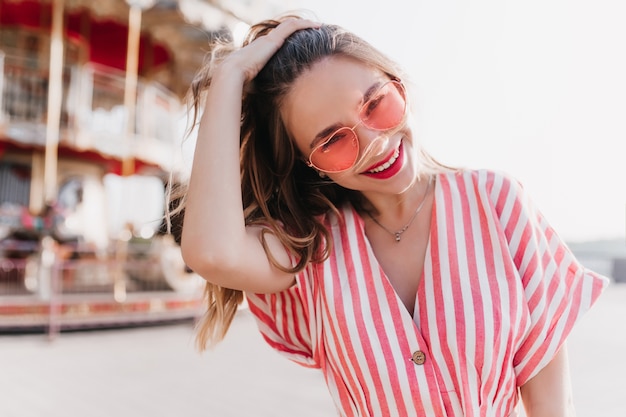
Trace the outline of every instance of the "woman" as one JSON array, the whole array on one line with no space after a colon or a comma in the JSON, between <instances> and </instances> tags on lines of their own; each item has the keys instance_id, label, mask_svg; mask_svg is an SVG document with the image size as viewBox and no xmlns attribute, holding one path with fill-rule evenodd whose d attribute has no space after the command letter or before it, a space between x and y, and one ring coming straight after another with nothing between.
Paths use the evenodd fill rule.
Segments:
<instances>
[{"instance_id":1,"label":"woman","mask_svg":"<svg viewBox=\"0 0 626 417\"><path fill-rule=\"evenodd\" d=\"M222 339L245 293L266 342L300 365L321 369L340 416L516 416L520 394L528 416L573 416L565 340L576 319L592 305L608 282L605 278L582 268L530 201L520 185L506 175L486 170L451 169L436 162L419 145L413 133L406 79L394 63L356 36L339 28L292 16L253 25L243 48L219 46L192 86L196 114L203 105L191 177L185 193L182 249L186 264L207 280L208 311L200 325L198 341L201 348Z\"/></svg>"}]
</instances>

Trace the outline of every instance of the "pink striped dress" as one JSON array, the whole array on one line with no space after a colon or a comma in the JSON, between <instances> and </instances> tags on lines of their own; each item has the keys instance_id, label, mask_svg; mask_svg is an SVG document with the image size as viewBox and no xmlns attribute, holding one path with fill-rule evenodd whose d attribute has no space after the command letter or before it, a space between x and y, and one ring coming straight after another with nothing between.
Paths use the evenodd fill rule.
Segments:
<instances>
[{"instance_id":1,"label":"pink striped dress","mask_svg":"<svg viewBox=\"0 0 626 417\"><path fill-rule=\"evenodd\" d=\"M423 274L412 315L408 312L379 265L365 235L363 220L353 208L344 208L341 219L329 217L327 221L334 239L333 253L325 263L311 265L297 276L297 284L285 291L273 294L247 294L249 305L264 338L273 348L299 364L321 369L340 416L486 416L501 417L515 415L519 387L532 377L554 357L575 323L592 305L608 283L608 279L586 269L579 263L530 201L520 185L506 175L486 170L467 171L437 175L430 236Z\"/></svg>"}]
</instances>

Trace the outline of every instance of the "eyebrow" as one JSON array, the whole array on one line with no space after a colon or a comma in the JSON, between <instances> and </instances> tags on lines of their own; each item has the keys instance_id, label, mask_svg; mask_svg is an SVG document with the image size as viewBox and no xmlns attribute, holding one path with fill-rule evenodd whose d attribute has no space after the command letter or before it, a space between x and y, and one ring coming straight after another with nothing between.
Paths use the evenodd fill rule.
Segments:
<instances>
[{"instance_id":1,"label":"eyebrow","mask_svg":"<svg viewBox=\"0 0 626 417\"><path fill-rule=\"evenodd\" d=\"M345 126L339 123L335 123L335 124L328 126L318 133L310 144L310 148L312 149L316 147L320 141L326 138L333 133ZM368 88L364 94L362 101L359 107L359 112L361 108L362 108L363 104L367 103L371 97L385 81L377 81Z\"/></svg>"}]
</instances>

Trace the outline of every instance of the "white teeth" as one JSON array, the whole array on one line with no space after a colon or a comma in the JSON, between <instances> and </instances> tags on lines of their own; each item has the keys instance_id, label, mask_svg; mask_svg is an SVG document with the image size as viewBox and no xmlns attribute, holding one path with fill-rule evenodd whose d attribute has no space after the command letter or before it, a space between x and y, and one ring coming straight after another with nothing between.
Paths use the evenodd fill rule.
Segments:
<instances>
[{"instance_id":1,"label":"white teeth","mask_svg":"<svg viewBox=\"0 0 626 417\"><path fill-rule=\"evenodd\" d=\"M378 173L383 171L389 168L396 161L399 156L399 148L395 150L395 151L391 158L388 161L374 169L367 172L374 173Z\"/></svg>"}]
</instances>

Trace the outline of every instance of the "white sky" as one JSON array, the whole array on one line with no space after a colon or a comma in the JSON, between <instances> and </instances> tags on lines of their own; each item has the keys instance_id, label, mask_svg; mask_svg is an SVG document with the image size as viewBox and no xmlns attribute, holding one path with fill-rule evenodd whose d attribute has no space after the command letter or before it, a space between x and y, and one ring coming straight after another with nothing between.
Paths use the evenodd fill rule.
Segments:
<instances>
[{"instance_id":1,"label":"white sky","mask_svg":"<svg viewBox=\"0 0 626 417\"><path fill-rule=\"evenodd\" d=\"M357 33L404 65L416 86L420 139L434 156L447 164L504 170L521 180L541 210L563 238L572 241L595 239L622 238L626 235L626 26L626 3L622 0L404 0L292 0L289 5L313 10L322 21L341 25Z\"/></svg>"}]
</instances>

